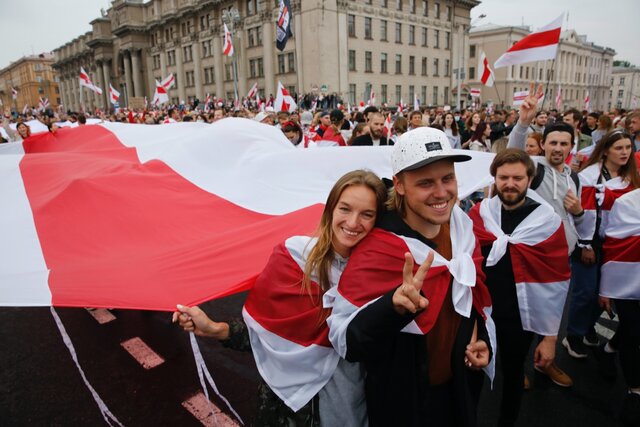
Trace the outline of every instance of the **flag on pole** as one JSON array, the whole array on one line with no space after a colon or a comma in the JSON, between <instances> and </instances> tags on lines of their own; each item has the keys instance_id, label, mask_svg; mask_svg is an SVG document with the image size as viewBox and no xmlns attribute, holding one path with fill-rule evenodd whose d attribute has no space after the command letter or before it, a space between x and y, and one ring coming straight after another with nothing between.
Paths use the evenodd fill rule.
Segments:
<instances>
[{"instance_id":1,"label":"flag on pole","mask_svg":"<svg viewBox=\"0 0 640 427\"><path fill-rule=\"evenodd\" d=\"M558 87L555 100L556 108L556 109L560 110L562 106L562 91L561 86L558 86Z\"/></svg>"},{"instance_id":2,"label":"flag on pole","mask_svg":"<svg viewBox=\"0 0 640 427\"><path fill-rule=\"evenodd\" d=\"M414 93L414 104L413 109L416 111L420 111L420 101L417 96L418 95Z\"/></svg>"},{"instance_id":3,"label":"flag on pole","mask_svg":"<svg viewBox=\"0 0 640 427\"><path fill-rule=\"evenodd\" d=\"M393 124L391 118L391 113L388 113L388 114L385 119L384 126L386 133L386 137L389 138L391 137L392 128Z\"/></svg>"},{"instance_id":4,"label":"flag on pole","mask_svg":"<svg viewBox=\"0 0 640 427\"><path fill-rule=\"evenodd\" d=\"M40 110L44 111L48 106L49 108L49 102L48 98L44 98L40 97L39 100L39 106Z\"/></svg>"},{"instance_id":5,"label":"flag on pole","mask_svg":"<svg viewBox=\"0 0 640 427\"><path fill-rule=\"evenodd\" d=\"M144 97L144 105L145 109L147 108L148 104L148 100L146 94Z\"/></svg>"},{"instance_id":6,"label":"flag on pole","mask_svg":"<svg viewBox=\"0 0 640 427\"><path fill-rule=\"evenodd\" d=\"M206 97L205 104L205 112L209 112L210 108L211 98L211 96L208 92Z\"/></svg>"},{"instance_id":7,"label":"flag on pole","mask_svg":"<svg viewBox=\"0 0 640 427\"><path fill-rule=\"evenodd\" d=\"M514 92L512 105L514 106L518 106L522 104L525 98L529 95L529 90L524 90L526 91L522 91Z\"/></svg>"},{"instance_id":8,"label":"flag on pole","mask_svg":"<svg viewBox=\"0 0 640 427\"><path fill-rule=\"evenodd\" d=\"M280 0L279 5L279 12L276 24L276 46L278 50L283 51L289 38L293 36L291 28L292 11L291 7L290 0Z\"/></svg>"},{"instance_id":9,"label":"flag on pole","mask_svg":"<svg viewBox=\"0 0 640 427\"><path fill-rule=\"evenodd\" d=\"M368 103L369 106L375 106L376 103L375 92L372 90L371 89L370 96Z\"/></svg>"},{"instance_id":10,"label":"flag on pole","mask_svg":"<svg viewBox=\"0 0 640 427\"><path fill-rule=\"evenodd\" d=\"M15 100L17 99L18 92L13 86L11 89L12 95L12 99Z\"/></svg>"},{"instance_id":11,"label":"flag on pole","mask_svg":"<svg viewBox=\"0 0 640 427\"><path fill-rule=\"evenodd\" d=\"M167 91L172 87L174 86L175 82L175 77L173 73L170 73L167 77L160 82L160 85Z\"/></svg>"},{"instance_id":12,"label":"flag on pole","mask_svg":"<svg viewBox=\"0 0 640 427\"><path fill-rule=\"evenodd\" d=\"M23 106L22 114L25 115L28 113L29 109L29 108L28 104L25 104L24 108Z\"/></svg>"},{"instance_id":13,"label":"flag on pole","mask_svg":"<svg viewBox=\"0 0 640 427\"><path fill-rule=\"evenodd\" d=\"M480 80L483 85L491 87L494 84L495 78L493 70L489 66L488 60L484 51L480 51L480 56L478 70L479 70Z\"/></svg>"},{"instance_id":14,"label":"flag on pole","mask_svg":"<svg viewBox=\"0 0 640 427\"><path fill-rule=\"evenodd\" d=\"M85 70L81 66L79 78L79 82L80 86L82 86L86 87L96 93L100 95L102 94L102 89L95 85L91 80Z\"/></svg>"},{"instance_id":15,"label":"flag on pole","mask_svg":"<svg viewBox=\"0 0 640 427\"><path fill-rule=\"evenodd\" d=\"M280 81L278 81L278 85L277 94L274 104L274 108L276 112L283 111L294 111L298 108L294 99L284 87Z\"/></svg>"},{"instance_id":16,"label":"flag on pole","mask_svg":"<svg viewBox=\"0 0 640 427\"><path fill-rule=\"evenodd\" d=\"M494 64L494 68L499 68L513 65L542 60L555 59L561 33L562 24L564 17L564 12L559 17L549 24L543 27L538 31L531 34L525 37L516 43L503 54Z\"/></svg>"},{"instance_id":17,"label":"flag on pole","mask_svg":"<svg viewBox=\"0 0 640 427\"><path fill-rule=\"evenodd\" d=\"M250 89L247 95L247 98L254 98L256 95L258 91L258 86L257 82L255 82Z\"/></svg>"},{"instance_id":18,"label":"flag on pole","mask_svg":"<svg viewBox=\"0 0 640 427\"><path fill-rule=\"evenodd\" d=\"M110 102L115 105L118 101L120 96L120 92L118 92L109 82L109 94Z\"/></svg>"},{"instance_id":19,"label":"flag on pole","mask_svg":"<svg viewBox=\"0 0 640 427\"><path fill-rule=\"evenodd\" d=\"M586 95L584 101L584 110L589 111L590 111L590 95L588 90L587 89Z\"/></svg>"},{"instance_id":20,"label":"flag on pole","mask_svg":"<svg viewBox=\"0 0 640 427\"><path fill-rule=\"evenodd\" d=\"M401 96L398 106L398 113L402 113L404 110L404 103L402 98Z\"/></svg>"},{"instance_id":21,"label":"flag on pole","mask_svg":"<svg viewBox=\"0 0 640 427\"><path fill-rule=\"evenodd\" d=\"M224 27L224 34L223 51L223 55L228 56L233 56L234 52L234 51L231 34L225 22Z\"/></svg>"},{"instance_id":22,"label":"flag on pole","mask_svg":"<svg viewBox=\"0 0 640 427\"><path fill-rule=\"evenodd\" d=\"M470 95L474 98L479 98L481 94L481 89L477 88L471 88L470 91Z\"/></svg>"},{"instance_id":23,"label":"flag on pole","mask_svg":"<svg viewBox=\"0 0 640 427\"><path fill-rule=\"evenodd\" d=\"M156 85L156 89L154 95L153 101L153 105L158 106L164 103L169 101L169 100L166 88L159 82L157 80L155 81Z\"/></svg>"}]
</instances>

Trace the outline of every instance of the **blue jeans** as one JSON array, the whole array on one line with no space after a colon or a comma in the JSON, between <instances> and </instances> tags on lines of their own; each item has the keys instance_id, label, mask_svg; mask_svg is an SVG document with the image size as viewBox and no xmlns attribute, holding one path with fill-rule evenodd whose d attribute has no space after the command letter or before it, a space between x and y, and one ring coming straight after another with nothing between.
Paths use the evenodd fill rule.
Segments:
<instances>
[{"instance_id":1,"label":"blue jeans","mask_svg":"<svg viewBox=\"0 0 640 427\"><path fill-rule=\"evenodd\" d=\"M567 335L578 336L583 336L587 334L595 324L602 311L598 304L599 280L600 256L599 251L596 250L596 263L591 265L586 265L580 261L580 248L576 248L575 252L571 258L571 273L570 292L571 298L569 304L569 308L567 330Z\"/></svg>"}]
</instances>

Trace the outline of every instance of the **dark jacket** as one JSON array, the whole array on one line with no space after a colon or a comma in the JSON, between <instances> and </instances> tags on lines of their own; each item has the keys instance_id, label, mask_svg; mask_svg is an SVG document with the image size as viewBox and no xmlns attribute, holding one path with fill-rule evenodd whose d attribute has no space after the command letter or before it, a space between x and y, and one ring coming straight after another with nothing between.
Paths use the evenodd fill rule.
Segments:
<instances>
[{"instance_id":1,"label":"dark jacket","mask_svg":"<svg viewBox=\"0 0 640 427\"><path fill-rule=\"evenodd\" d=\"M373 141L370 134L363 134L354 139L351 145L354 146L371 146L373 145ZM386 137L382 136L380 139L380 145L393 145L393 141L389 141Z\"/></svg>"},{"instance_id":2,"label":"dark jacket","mask_svg":"<svg viewBox=\"0 0 640 427\"><path fill-rule=\"evenodd\" d=\"M411 314L401 315L394 310L392 300L394 289L360 311L349 324L347 331L347 360L362 362L366 369L366 392L370 426L407 426L442 425L432 422L439 417L439 406L432 397L443 386L432 387L429 382L427 361L430 353L425 336L399 332L416 316ZM489 344L488 334L481 317L473 310L470 318L462 318L455 341L452 354L452 364L453 378L449 385L451 392L449 402L453 408L454 426L473 426L477 424L477 406L483 382L483 372L469 370L464 365L464 351L471 338L474 322L478 321L478 337ZM385 216L379 226L394 233L416 238L433 247L433 243L409 228L393 211Z\"/></svg>"}]
</instances>

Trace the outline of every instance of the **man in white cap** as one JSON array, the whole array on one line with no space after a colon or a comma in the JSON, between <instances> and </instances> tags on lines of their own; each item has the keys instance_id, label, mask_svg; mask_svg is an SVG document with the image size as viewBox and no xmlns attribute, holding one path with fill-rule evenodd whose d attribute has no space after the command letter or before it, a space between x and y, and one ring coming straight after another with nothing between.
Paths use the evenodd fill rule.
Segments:
<instances>
[{"instance_id":1,"label":"man in white cap","mask_svg":"<svg viewBox=\"0 0 640 427\"><path fill-rule=\"evenodd\" d=\"M393 187L388 206L378 225L353 251L338 287L327 292L324 303L333 310L327 321L330 327L330 340L339 353L348 360L361 362L366 370L366 389L369 424L373 426L400 425L406 426L443 425L475 426L477 422L477 405L483 380L482 368L492 377L495 366L492 359L495 331L490 315L490 299L481 266L482 258L469 217L457 206L458 192L454 163L470 160L469 156L453 151L444 132L433 128L423 127L404 133L395 145L392 157ZM414 269L414 260L420 267Z\"/></svg>"}]
</instances>

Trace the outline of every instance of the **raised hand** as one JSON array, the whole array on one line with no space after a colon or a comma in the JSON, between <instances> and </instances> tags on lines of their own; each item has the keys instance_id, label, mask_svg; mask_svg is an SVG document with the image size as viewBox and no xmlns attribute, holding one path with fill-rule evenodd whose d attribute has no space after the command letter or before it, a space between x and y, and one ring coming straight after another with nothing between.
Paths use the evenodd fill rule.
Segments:
<instances>
[{"instance_id":1,"label":"raised hand","mask_svg":"<svg viewBox=\"0 0 640 427\"><path fill-rule=\"evenodd\" d=\"M538 102L544 94L542 82L538 86L537 91L534 91L535 87L535 83L532 81L529 88L529 94L523 101L519 108L519 123L524 126L528 127L531 123L535 117Z\"/></svg>"},{"instance_id":2,"label":"raised hand","mask_svg":"<svg viewBox=\"0 0 640 427\"><path fill-rule=\"evenodd\" d=\"M402 315L408 312L415 313L426 308L428 304L428 300L420 294L423 283L427 273L432 264L434 257L434 253L430 252L426 259L418 269L414 276L413 271L414 263L412 254L408 252L404 254L405 258L405 262L403 268L403 284L397 288L393 295L392 299L395 311Z\"/></svg>"},{"instance_id":3,"label":"raised hand","mask_svg":"<svg viewBox=\"0 0 640 427\"><path fill-rule=\"evenodd\" d=\"M477 322L475 322L471 339L465 350L465 359L464 357L465 366L473 370L478 370L486 367L489 363L490 352L487 343L483 340L478 340L477 337Z\"/></svg>"}]
</instances>

